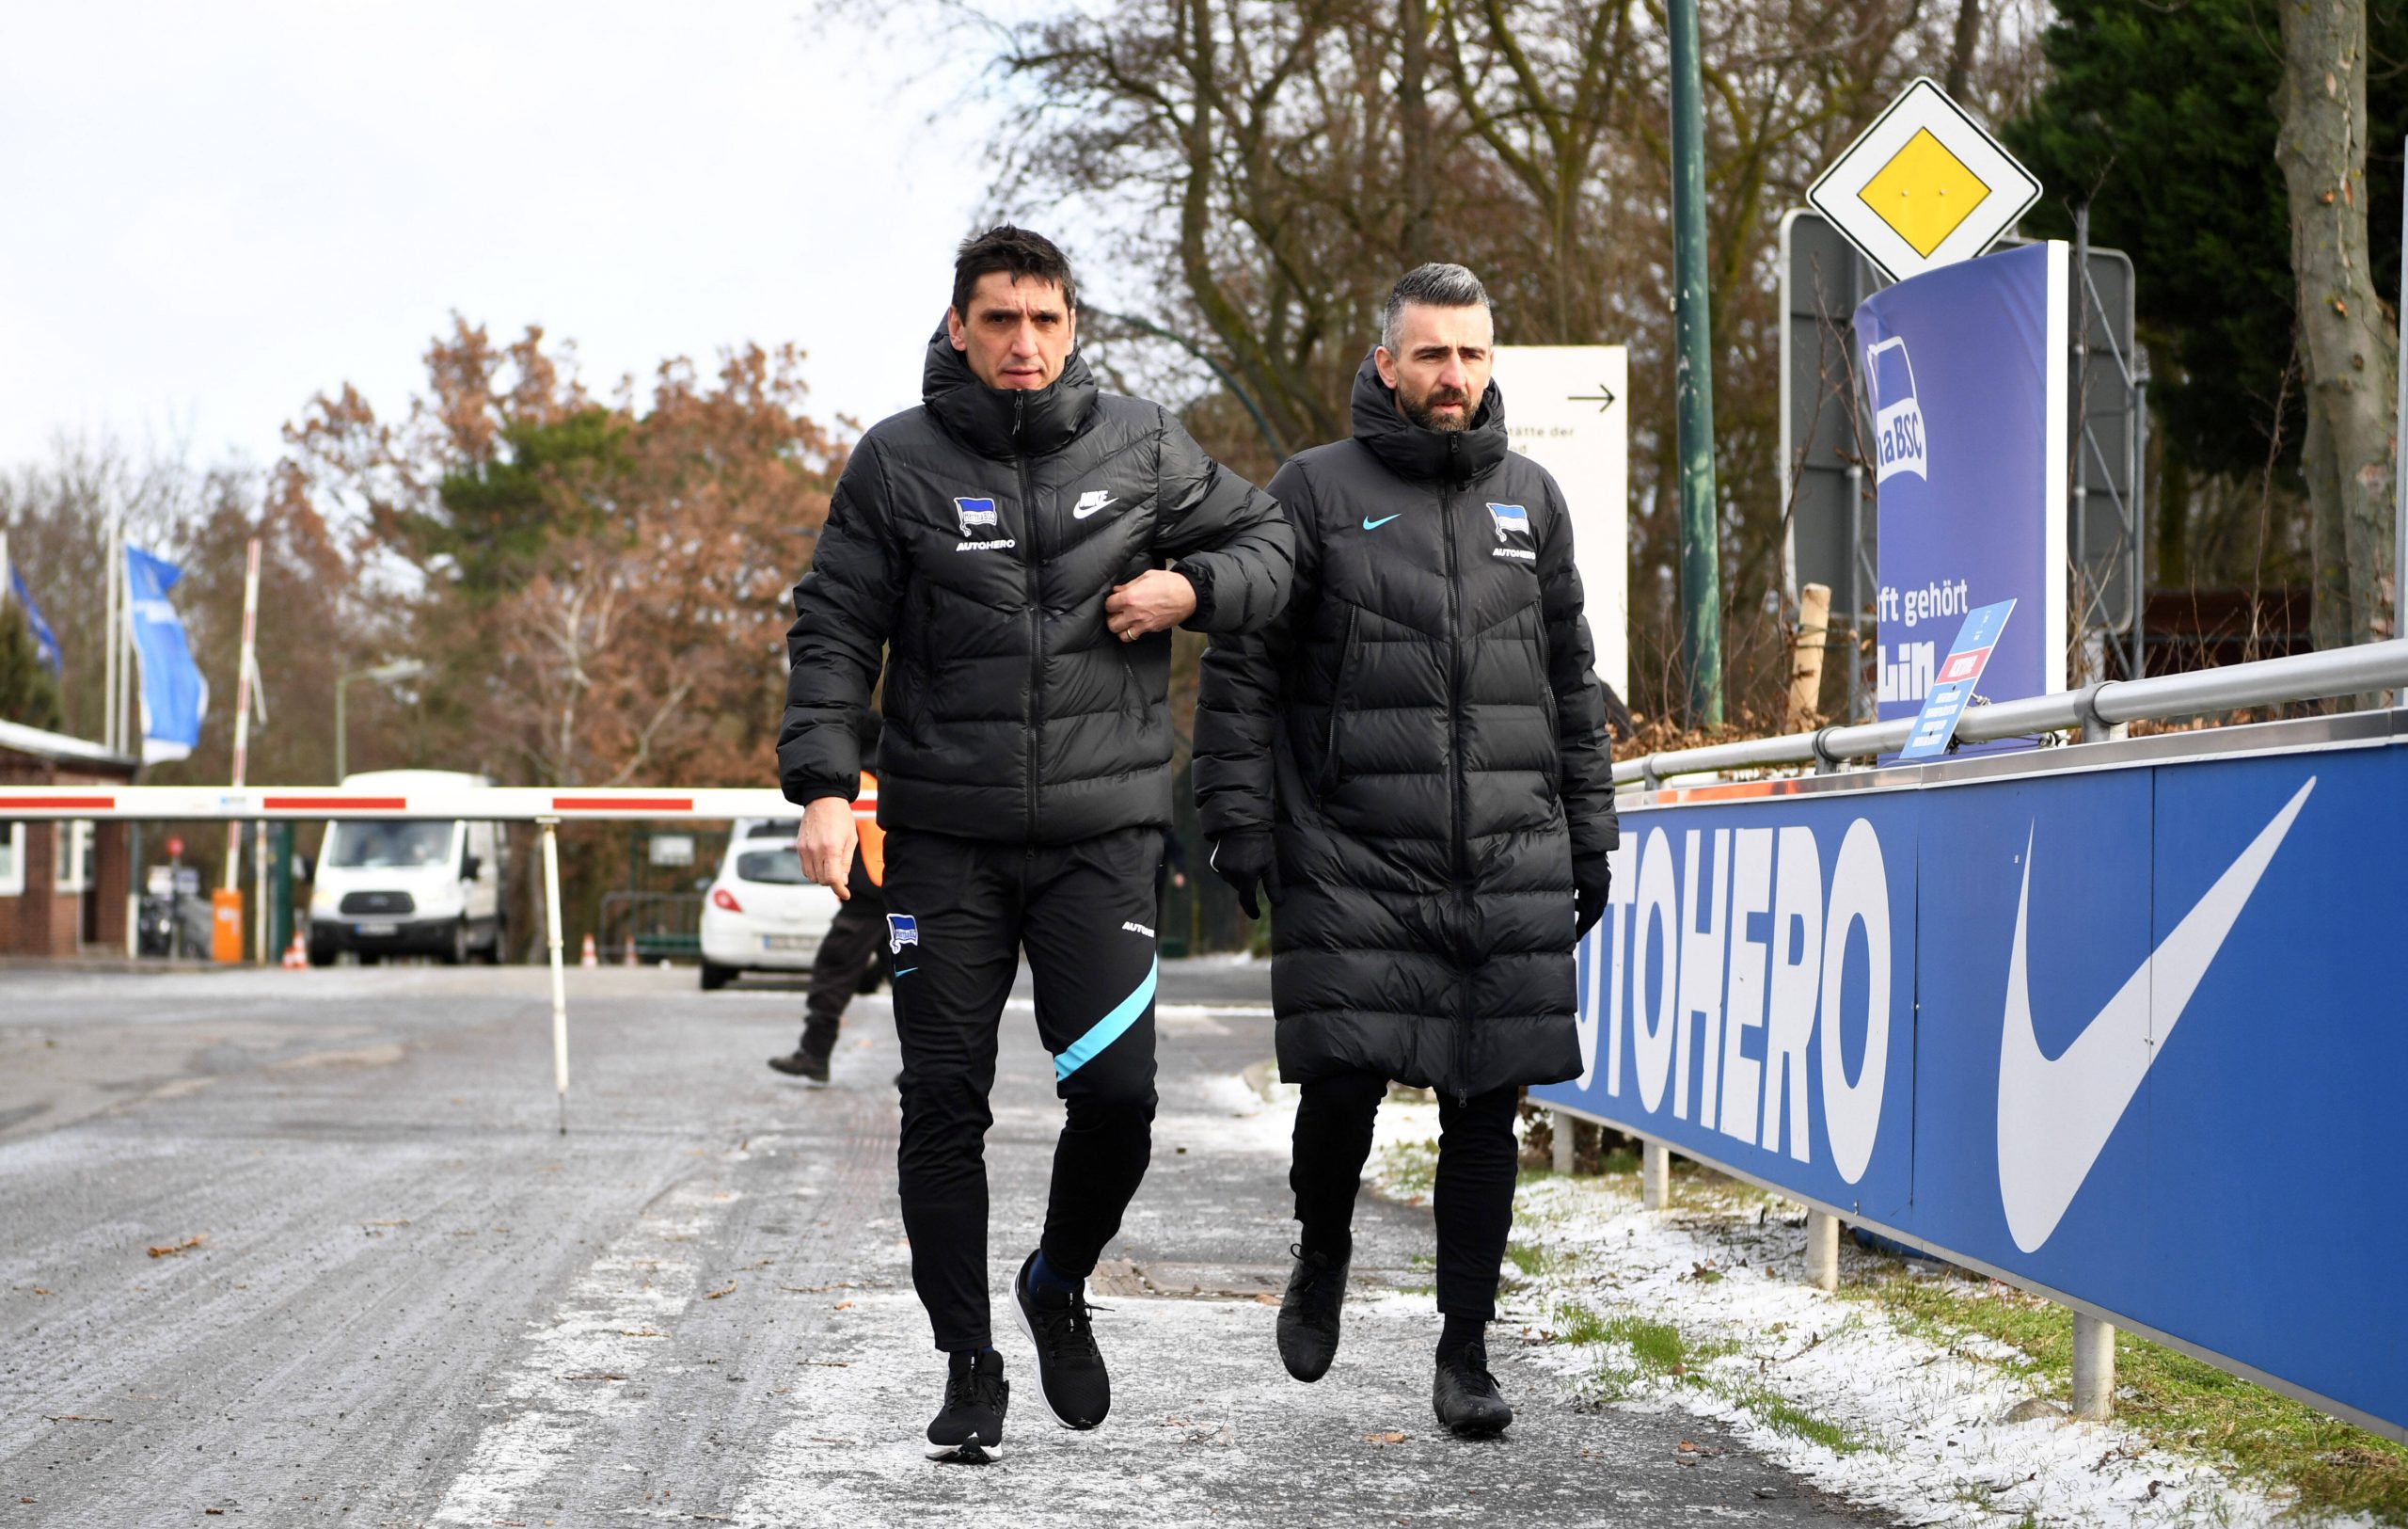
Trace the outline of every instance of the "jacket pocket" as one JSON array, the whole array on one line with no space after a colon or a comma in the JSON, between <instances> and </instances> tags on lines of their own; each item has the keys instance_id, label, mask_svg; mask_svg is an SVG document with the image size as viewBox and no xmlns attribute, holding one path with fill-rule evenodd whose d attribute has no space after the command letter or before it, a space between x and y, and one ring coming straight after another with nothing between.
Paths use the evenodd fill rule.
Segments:
<instances>
[{"instance_id":1,"label":"jacket pocket","mask_svg":"<svg viewBox=\"0 0 2408 1529\"><path fill-rule=\"evenodd\" d=\"M1343 716L1353 690L1358 656L1358 629L1361 608L1349 605L1341 637L1339 664L1333 679L1319 787L1324 796L1336 788L1341 780L1340 759Z\"/></svg>"}]
</instances>

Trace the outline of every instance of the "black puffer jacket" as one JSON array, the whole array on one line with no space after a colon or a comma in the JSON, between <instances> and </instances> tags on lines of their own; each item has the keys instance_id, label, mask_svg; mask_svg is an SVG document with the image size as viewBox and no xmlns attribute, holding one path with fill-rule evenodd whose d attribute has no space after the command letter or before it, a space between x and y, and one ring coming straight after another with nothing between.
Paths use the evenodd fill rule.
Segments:
<instances>
[{"instance_id":1,"label":"black puffer jacket","mask_svg":"<svg viewBox=\"0 0 2408 1529\"><path fill-rule=\"evenodd\" d=\"M1196 726L1196 781L1204 833L1273 829L1284 889L1273 913L1278 1063L1291 1081L1358 1069L1462 1095L1578 1075L1580 1063L1574 1016L1575 859L1599 869L1617 835L1604 714L1563 498L1544 469L1508 450L1501 396L1492 384L1468 431L1442 434L1408 422L1367 358L1353 392L1354 439L1309 450L1288 462L1271 486L1296 529L1297 587L1287 611L1259 636L1215 640L1205 661Z\"/></svg>"},{"instance_id":2,"label":"black puffer jacket","mask_svg":"<svg viewBox=\"0 0 2408 1529\"><path fill-rule=\"evenodd\" d=\"M1190 628L1224 633L1257 629L1284 604L1291 574L1291 533L1274 501L1213 463L1160 406L1101 393L1076 353L1045 390L998 390L979 383L940 328L927 352L923 406L886 419L864 435L841 475L810 572L795 589L788 695L778 748L782 788L793 802L856 794L860 758L854 725L885 661L879 819L883 826L1010 842L1058 843L1170 820L1171 730L1164 699L1170 647L1166 631L1123 644L1105 626L1103 604L1111 587L1174 558L1199 595Z\"/></svg>"}]
</instances>

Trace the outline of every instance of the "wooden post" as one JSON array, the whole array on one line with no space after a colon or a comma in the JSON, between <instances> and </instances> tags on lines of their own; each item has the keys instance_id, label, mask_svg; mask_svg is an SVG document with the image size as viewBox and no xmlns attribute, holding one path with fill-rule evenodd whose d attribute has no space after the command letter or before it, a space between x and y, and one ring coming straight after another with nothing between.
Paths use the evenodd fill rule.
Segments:
<instances>
[{"instance_id":1,"label":"wooden post","mask_svg":"<svg viewBox=\"0 0 2408 1529\"><path fill-rule=\"evenodd\" d=\"M1828 585L1809 582L1800 589L1798 624L1789 687L1786 698L1786 721L1792 729L1799 727L1809 716L1817 712L1823 676L1831 591Z\"/></svg>"}]
</instances>

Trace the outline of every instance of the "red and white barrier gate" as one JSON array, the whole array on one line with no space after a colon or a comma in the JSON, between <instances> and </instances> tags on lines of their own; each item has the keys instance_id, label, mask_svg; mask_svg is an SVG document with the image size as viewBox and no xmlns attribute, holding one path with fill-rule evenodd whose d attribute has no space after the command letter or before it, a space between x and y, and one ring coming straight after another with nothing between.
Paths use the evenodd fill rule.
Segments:
<instances>
[{"instance_id":1,"label":"red and white barrier gate","mask_svg":"<svg viewBox=\"0 0 2408 1529\"><path fill-rule=\"evenodd\" d=\"M552 988L555 1077L561 1132L565 1135L568 1069L566 1008L556 827L566 820L731 820L742 818L795 818L801 810L774 789L713 788L682 790L633 788L571 789L435 786L428 788L166 786L148 787L46 787L0 785L0 820L271 820L389 819L533 822L540 830ZM857 817L874 813L874 798L856 804Z\"/></svg>"}]
</instances>

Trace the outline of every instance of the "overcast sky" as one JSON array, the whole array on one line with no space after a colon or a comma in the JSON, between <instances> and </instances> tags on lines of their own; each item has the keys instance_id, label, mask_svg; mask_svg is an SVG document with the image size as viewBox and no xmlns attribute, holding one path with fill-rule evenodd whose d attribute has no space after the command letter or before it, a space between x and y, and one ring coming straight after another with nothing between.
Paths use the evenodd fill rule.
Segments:
<instances>
[{"instance_id":1,"label":"overcast sky","mask_svg":"<svg viewBox=\"0 0 2408 1529\"><path fill-rule=\"evenodd\" d=\"M186 443L195 463L276 456L280 427L318 391L355 382L383 414L398 416L423 378L420 357L454 310L505 340L531 321L578 343L583 377L599 392L674 354L708 358L741 340L802 344L817 413L873 420L916 400L920 349L945 303L950 257L985 189L977 109L928 127L933 95L905 43L835 33L799 16L803 0L719 0L685 7L585 0L572 4L214 0L210 4L14 5L0 24L0 470L44 454L55 433L109 431L135 445Z\"/></svg>"}]
</instances>

